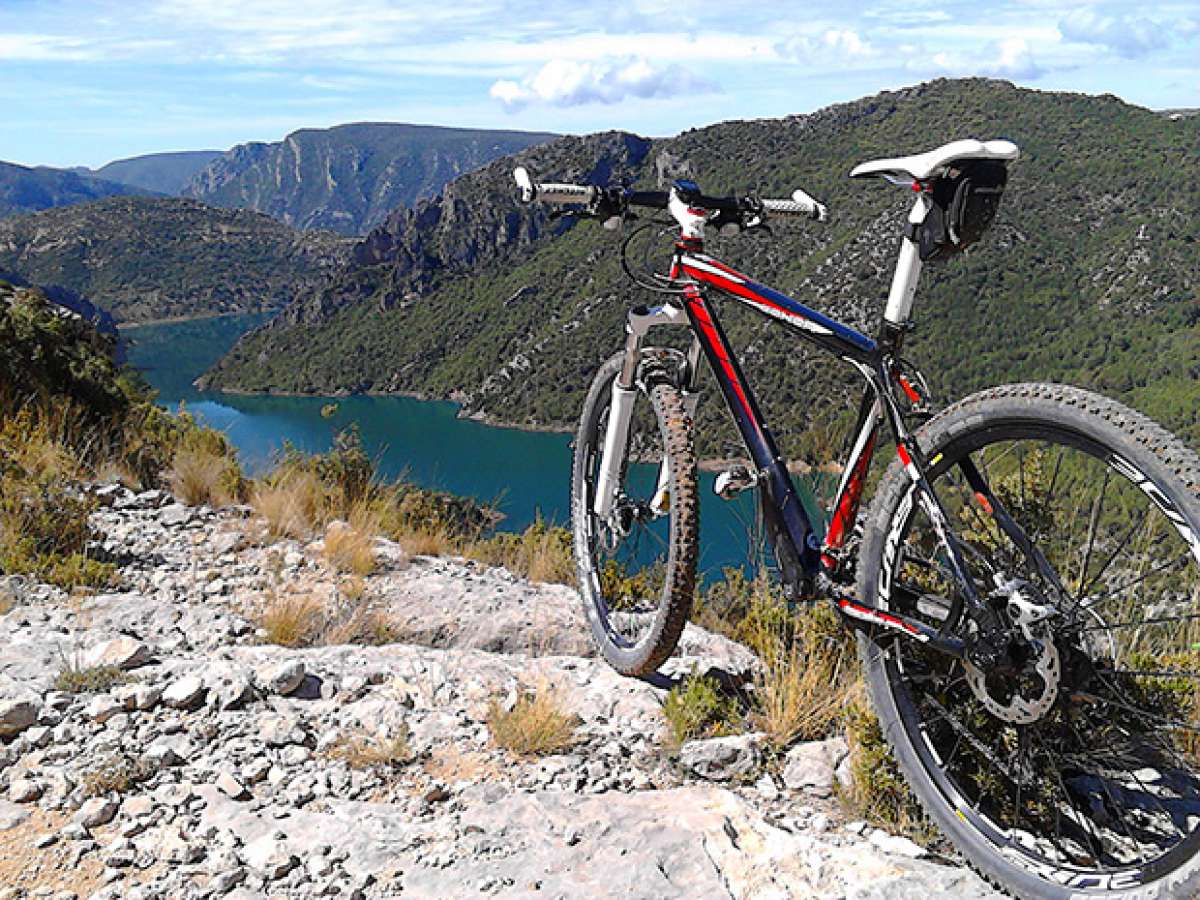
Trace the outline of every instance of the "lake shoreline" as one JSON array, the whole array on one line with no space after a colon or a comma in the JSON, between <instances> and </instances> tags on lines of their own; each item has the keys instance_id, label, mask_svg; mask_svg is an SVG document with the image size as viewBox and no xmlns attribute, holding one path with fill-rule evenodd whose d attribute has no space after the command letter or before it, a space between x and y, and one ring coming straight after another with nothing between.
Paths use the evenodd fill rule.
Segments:
<instances>
[{"instance_id":1,"label":"lake shoreline","mask_svg":"<svg viewBox=\"0 0 1200 900\"><path fill-rule=\"evenodd\" d=\"M224 388L207 389L197 388L206 393L242 397L281 397L315 399L334 403L356 397L389 398L406 398L423 402L444 403L456 406L456 418L466 421L473 421L485 426L523 432L574 435L574 427L522 424L496 419L481 412L464 413L462 404L452 399L413 391L363 391L328 394L288 391L255 391ZM815 471L826 474L841 474L842 465L834 461L826 461L814 466L798 460L788 462L788 471L794 475L808 475ZM719 472L737 465L750 465L748 458L711 458L697 461L698 470L708 472Z\"/></svg>"}]
</instances>

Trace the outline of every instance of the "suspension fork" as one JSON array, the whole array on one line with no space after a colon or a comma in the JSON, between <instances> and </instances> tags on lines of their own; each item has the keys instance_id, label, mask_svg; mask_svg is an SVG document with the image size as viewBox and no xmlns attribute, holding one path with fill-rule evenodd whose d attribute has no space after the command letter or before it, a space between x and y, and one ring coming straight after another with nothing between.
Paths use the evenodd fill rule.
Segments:
<instances>
[{"instance_id":1,"label":"suspension fork","mask_svg":"<svg viewBox=\"0 0 1200 900\"><path fill-rule=\"evenodd\" d=\"M682 310L668 303L657 307L637 306L628 313L626 324L626 343L622 368L613 383L610 406L592 511L603 520L608 520L618 499L621 487L621 471L626 458L631 420L637 392L637 380L644 338L651 327L668 324L686 324L686 317ZM660 467L659 487L670 483L665 460ZM655 501L660 502L659 491L655 491Z\"/></svg>"}]
</instances>

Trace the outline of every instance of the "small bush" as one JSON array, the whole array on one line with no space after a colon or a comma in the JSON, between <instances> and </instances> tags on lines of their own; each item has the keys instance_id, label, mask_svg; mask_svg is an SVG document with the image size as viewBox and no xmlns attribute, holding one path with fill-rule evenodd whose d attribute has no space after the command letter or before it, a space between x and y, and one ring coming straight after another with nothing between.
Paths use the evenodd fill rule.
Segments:
<instances>
[{"instance_id":1,"label":"small bush","mask_svg":"<svg viewBox=\"0 0 1200 900\"><path fill-rule=\"evenodd\" d=\"M128 792L137 785L152 778L157 771L152 764L145 760L137 759L122 755L107 758L96 768L83 775L81 783L85 795L90 797L101 796L111 793L123 794Z\"/></svg>"},{"instance_id":2,"label":"small bush","mask_svg":"<svg viewBox=\"0 0 1200 900\"><path fill-rule=\"evenodd\" d=\"M53 682L53 689L68 693L102 693L127 680L127 676L122 669L116 666L81 667L76 659L68 659L64 657L62 665Z\"/></svg>"},{"instance_id":3,"label":"small bush","mask_svg":"<svg viewBox=\"0 0 1200 900\"><path fill-rule=\"evenodd\" d=\"M740 730L742 722L741 712L736 698L723 693L717 681L709 676L693 676L688 677L671 689L664 701L662 711L670 727L672 743L678 745L693 739L733 734Z\"/></svg>"},{"instance_id":4,"label":"small bush","mask_svg":"<svg viewBox=\"0 0 1200 900\"><path fill-rule=\"evenodd\" d=\"M522 692L510 711L499 700L493 699L489 705L486 721L495 744L522 756L554 754L565 750L574 744L577 718L562 708L554 693L545 686L540 689Z\"/></svg>"},{"instance_id":5,"label":"small bush","mask_svg":"<svg viewBox=\"0 0 1200 900\"><path fill-rule=\"evenodd\" d=\"M494 566L502 566L514 574L537 582L575 584L576 574L572 550L572 537L570 531L564 528L549 526L539 518L521 534L503 533L468 544L464 549L464 556Z\"/></svg>"},{"instance_id":6,"label":"small bush","mask_svg":"<svg viewBox=\"0 0 1200 900\"><path fill-rule=\"evenodd\" d=\"M395 735L383 737L363 731L342 734L326 751L327 757L344 762L349 767L356 770L395 769L413 761L415 757L409 743L409 730L403 726Z\"/></svg>"},{"instance_id":7,"label":"small bush","mask_svg":"<svg viewBox=\"0 0 1200 900\"><path fill-rule=\"evenodd\" d=\"M269 534L273 537L307 538L323 521L323 487L315 474L302 470L281 473L256 486L251 496L251 503L255 510L266 522Z\"/></svg>"}]
</instances>

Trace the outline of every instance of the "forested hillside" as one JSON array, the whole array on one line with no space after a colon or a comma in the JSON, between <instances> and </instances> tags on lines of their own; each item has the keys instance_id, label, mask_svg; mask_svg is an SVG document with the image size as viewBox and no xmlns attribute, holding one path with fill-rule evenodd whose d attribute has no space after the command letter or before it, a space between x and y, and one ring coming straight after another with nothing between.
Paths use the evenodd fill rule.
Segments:
<instances>
[{"instance_id":1,"label":"forested hillside","mask_svg":"<svg viewBox=\"0 0 1200 900\"><path fill-rule=\"evenodd\" d=\"M326 232L298 232L267 216L252 212L215 209L189 199L117 197L91 203L57 208L0 222L0 268L53 292L54 285L83 296L123 323L171 318L277 309L320 283L347 255L348 241Z\"/></svg>"},{"instance_id":2,"label":"forested hillside","mask_svg":"<svg viewBox=\"0 0 1200 900\"><path fill-rule=\"evenodd\" d=\"M362 234L382 222L392 210L438 194L447 182L496 158L551 139L553 134L449 128L387 123L362 123L294 132L278 143L244 143L217 157L195 176L183 193L215 206L256 209L300 229L329 229L347 235Z\"/></svg>"},{"instance_id":3,"label":"forested hillside","mask_svg":"<svg viewBox=\"0 0 1200 900\"><path fill-rule=\"evenodd\" d=\"M861 328L875 331L910 195L881 183L850 182L845 175L858 160L923 151L955 137L1011 138L1023 149L994 229L968 256L925 269L910 352L943 398L956 397L991 383L1036 378L1085 384L1124 399L1200 443L1200 155L1200 119L1164 117L1116 98L1021 90L1005 82L974 79L931 83L785 119L725 123L657 141L616 134L564 139L491 164L450 184L440 198L397 213L365 239L329 288L291 307L278 322L246 337L212 373L208 383L221 388L326 392L342 389L409 392L460 399L469 413L519 425L570 427L598 363L620 346L624 312L639 294L619 275L618 237L592 224L550 220L546 208L518 208L509 172L518 160L544 178L655 183L660 172L690 171L709 193L748 191L783 197L798 185L830 204L828 225L777 226L775 232L712 241L711 251L769 283ZM726 322L784 442L817 458L830 452L823 435L805 447L794 440L806 423L835 421L851 378L837 364L804 352L763 318L725 303ZM701 409L706 455L735 450L716 401Z\"/></svg>"}]
</instances>

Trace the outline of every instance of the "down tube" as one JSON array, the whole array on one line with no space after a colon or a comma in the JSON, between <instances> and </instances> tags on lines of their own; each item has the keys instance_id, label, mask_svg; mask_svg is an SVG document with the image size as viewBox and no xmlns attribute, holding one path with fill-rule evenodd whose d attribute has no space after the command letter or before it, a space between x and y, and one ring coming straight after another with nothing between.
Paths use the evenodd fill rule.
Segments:
<instances>
[{"instance_id":1,"label":"down tube","mask_svg":"<svg viewBox=\"0 0 1200 900\"><path fill-rule=\"evenodd\" d=\"M797 493L773 437L764 421L754 396L733 353L718 319L701 292L693 287L685 293L687 313L757 469L766 474L768 496L777 510L797 552L804 574L811 577L817 573L819 566L819 550L811 522Z\"/></svg>"}]
</instances>

